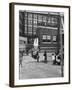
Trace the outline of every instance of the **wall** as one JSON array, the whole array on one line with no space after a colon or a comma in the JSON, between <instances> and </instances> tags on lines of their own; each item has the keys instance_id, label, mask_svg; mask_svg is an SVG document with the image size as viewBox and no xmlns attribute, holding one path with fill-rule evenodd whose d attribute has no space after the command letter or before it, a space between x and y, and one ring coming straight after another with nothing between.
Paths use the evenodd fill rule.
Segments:
<instances>
[{"instance_id":1,"label":"wall","mask_svg":"<svg viewBox=\"0 0 72 90\"><path fill-rule=\"evenodd\" d=\"M43 3L48 4L55 4L60 5L58 4L63 5L71 5L71 10L72 11L72 7L71 3L72 5L72 0L0 0L0 90L9 90L13 89L8 86L9 84L9 2L14 2L12 1L16 2L20 2L33 3L40 3L45 4ZM28 90L38 90L36 89L43 90L72 90L72 83L69 85L60 85L48 86L44 86L32 87L18 88L14 88L14 90L25 90L23 89ZM69 33L72 34L72 32L72 31ZM71 34L71 37L72 39L72 35ZM72 76L72 71L71 74ZM72 16L72 12L71 13ZM71 64L72 65L72 61ZM70 67L72 68L72 66ZM72 18L71 19L72 21Z\"/></svg>"}]
</instances>

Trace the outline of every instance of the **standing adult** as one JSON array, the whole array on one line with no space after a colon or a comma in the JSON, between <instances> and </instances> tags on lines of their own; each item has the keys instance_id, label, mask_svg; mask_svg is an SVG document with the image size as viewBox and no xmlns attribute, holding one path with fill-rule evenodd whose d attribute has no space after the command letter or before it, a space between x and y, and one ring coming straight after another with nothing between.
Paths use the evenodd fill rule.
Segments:
<instances>
[{"instance_id":1,"label":"standing adult","mask_svg":"<svg viewBox=\"0 0 72 90\"><path fill-rule=\"evenodd\" d=\"M39 62L39 54L37 50L37 62Z\"/></svg>"},{"instance_id":2,"label":"standing adult","mask_svg":"<svg viewBox=\"0 0 72 90\"><path fill-rule=\"evenodd\" d=\"M45 50L44 55L44 62L47 63L47 54Z\"/></svg>"},{"instance_id":3,"label":"standing adult","mask_svg":"<svg viewBox=\"0 0 72 90\"><path fill-rule=\"evenodd\" d=\"M53 64L56 64L56 53L54 53L53 52L52 57Z\"/></svg>"}]
</instances>

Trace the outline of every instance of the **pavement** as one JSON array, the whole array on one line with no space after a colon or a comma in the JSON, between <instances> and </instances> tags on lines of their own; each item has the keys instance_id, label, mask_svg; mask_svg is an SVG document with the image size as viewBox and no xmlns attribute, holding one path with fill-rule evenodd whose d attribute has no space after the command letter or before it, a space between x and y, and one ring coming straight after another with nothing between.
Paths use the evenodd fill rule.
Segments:
<instances>
[{"instance_id":1,"label":"pavement","mask_svg":"<svg viewBox=\"0 0 72 90\"><path fill-rule=\"evenodd\" d=\"M57 77L61 77L61 66L57 65L53 65L52 63L54 63L50 60L49 59L47 63L43 63L45 62L41 59L42 57L40 59L38 63L37 60L32 58L31 55L27 55L29 56L23 56L22 64L22 68L20 65L19 70L19 79L34 79L38 78L36 79L41 78L50 78ZM40 55L41 57L41 54Z\"/></svg>"}]
</instances>

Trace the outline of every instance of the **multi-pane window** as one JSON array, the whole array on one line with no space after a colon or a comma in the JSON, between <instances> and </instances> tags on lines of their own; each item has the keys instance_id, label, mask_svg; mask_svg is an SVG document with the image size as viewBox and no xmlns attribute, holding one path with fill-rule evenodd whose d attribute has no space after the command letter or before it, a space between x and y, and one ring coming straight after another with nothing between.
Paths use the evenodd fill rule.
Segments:
<instances>
[{"instance_id":1,"label":"multi-pane window","mask_svg":"<svg viewBox=\"0 0 72 90\"><path fill-rule=\"evenodd\" d=\"M51 18L52 24L57 24L57 18L53 17Z\"/></svg>"},{"instance_id":2,"label":"multi-pane window","mask_svg":"<svg viewBox=\"0 0 72 90\"><path fill-rule=\"evenodd\" d=\"M42 26L42 15L38 15L38 26Z\"/></svg>"},{"instance_id":3,"label":"multi-pane window","mask_svg":"<svg viewBox=\"0 0 72 90\"><path fill-rule=\"evenodd\" d=\"M33 27L33 34L36 35L36 31L37 27Z\"/></svg>"},{"instance_id":4,"label":"multi-pane window","mask_svg":"<svg viewBox=\"0 0 72 90\"><path fill-rule=\"evenodd\" d=\"M50 42L51 40L51 36L47 35L47 42Z\"/></svg>"},{"instance_id":5,"label":"multi-pane window","mask_svg":"<svg viewBox=\"0 0 72 90\"><path fill-rule=\"evenodd\" d=\"M25 19L25 25L27 25L27 19Z\"/></svg>"},{"instance_id":6,"label":"multi-pane window","mask_svg":"<svg viewBox=\"0 0 72 90\"><path fill-rule=\"evenodd\" d=\"M37 19L37 14L34 14L33 17L35 19Z\"/></svg>"},{"instance_id":7,"label":"multi-pane window","mask_svg":"<svg viewBox=\"0 0 72 90\"><path fill-rule=\"evenodd\" d=\"M25 18L23 19L27 19L27 13L25 13Z\"/></svg>"},{"instance_id":8,"label":"multi-pane window","mask_svg":"<svg viewBox=\"0 0 72 90\"><path fill-rule=\"evenodd\" d=\"M42 15L38 15L38 21L42 21Z\"/></svg>"},{"instance_id":9,"label":"multi-pane window","mask_svg":"<svg viewBox=\"0 0 72 90\"><path fill-rule=\"evenodd\" d=\"M57 24L57 18L55 17L50 16L48 17L47 18L47 24L51 26L56 26Z\"/></svg>"},{"instance_id":10,"label":"multi-pane window","mask_svg":"<svg viewBox=\"0 0 72 90\"><path fill-rule=\"evenodd\" d=\"M47 35L47 40L50 40L51 38L51 36Z\"/></svg>"},{"instance_id":11,"label":"multi-pane window","mask_svg":"<svg viewBox=\"0 0 72 90\"><path fill-rule=\"evenodd\" d=\"M43 35L43 38L41 39L45 40L46 39L46 35Z\"/></svg>"},{"instance_id":12,"label":"multi-pane window","mask_svg":"<svg viewBox=\"0 0 72 90\"><path fill-rule=\"evenodd\" d=\"M47 35L43 35L42 40L43 38L43 42L50 42L51 40L51 36Z\"/></svg>"},{"instance_id":13,"label":"multi-pane window","mask_svg":"<svg viewBox=\"0 0 72 90\"><path fill-rule=\"evenodd\" d=\"M43 22L46 22L46 16L43 16Z\"/></svg>"},{"instance_id":14,"label":"multi-pane window","mask_svg":"<svg viewBox=\"0 0 72 90\"><path fill-rule=\"evenodd\" d=\"M53 36L53 42L56 42L56 36Z\"/></svg>"},{"instance_id":15,"label":"multi-pane window","mask_svg":"<svg viewBox=\"0 0 72 90\"><path fill-rule=\"evenodd\" d=\"M27 26L25 26L25 30L24 33L27 34Z\"/></svg>"},{"instance_id":16,"label":"multi-pane window","mask_svg":"<svg viewBox=\"0 0 72 90\"><path fill-rule=\"evenodd\" d=\"M47 23L51 23L51 18L49 16L47 19Z\"/></svg>"},{"instance_id":17,"label":"multi-pane window","mask_svg":"<svg viewBox=\"0 0 72 90\"><path fill-rule=\"evenodd\" d=\"M32 27L28 27L28 34L31 35L32 33Z\"/></svg>"},{"instance_id":18,"label":"multi-pane window","mask_svg":"<svg viewBox=\"0 0 72 90\"><path fill-rule=\"evenodd\" d=\"M32 20L28 20L28 24L29 26L32 25Z\"/></svg>"},{"instance_id":19,"label":"multi-pane window","mask_svg":"<svg viewBox=\"0 0 72 90\"><path fill-rule=\"evenodd\" d=\"M32 19L32 14L30 13L28 13L28 19Z\"/></svg>"},{"instance_id":20,"label":"multi-pane window","mask_svg":"<svg viewBox=\"0 0 72 90\"><path fill-rule=\"evenodd\" d=\"M33 20L33 25L36 26L37 26L37 20Z\"/></svg>"}]
</instances>

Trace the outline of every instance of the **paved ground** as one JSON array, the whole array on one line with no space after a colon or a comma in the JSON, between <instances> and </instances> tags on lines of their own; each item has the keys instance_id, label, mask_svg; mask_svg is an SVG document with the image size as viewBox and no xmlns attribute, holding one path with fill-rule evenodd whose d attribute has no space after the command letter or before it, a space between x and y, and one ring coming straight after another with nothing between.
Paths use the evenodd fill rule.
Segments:
<instances>
[{"instance_id":1,"label":"paved ground","mask_svg":"<svg viewBox=\"0 0 72 90\"><path fill-rule=\"evenodd\" d=\"M52 65L52 61L48 61L47 63L44 63L43 60L40 60L40 62L38 62L30 56L24 56L23 59L22 63L22 67L20 66L19 74L20 72L19 76L21 76L18 78L23 79L31 79L40 78L44 78L57 77L61 77L61 66L56 65Z\"/></svg>"}]
</instances>

